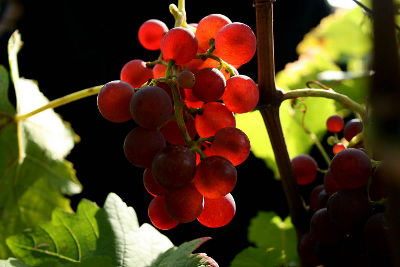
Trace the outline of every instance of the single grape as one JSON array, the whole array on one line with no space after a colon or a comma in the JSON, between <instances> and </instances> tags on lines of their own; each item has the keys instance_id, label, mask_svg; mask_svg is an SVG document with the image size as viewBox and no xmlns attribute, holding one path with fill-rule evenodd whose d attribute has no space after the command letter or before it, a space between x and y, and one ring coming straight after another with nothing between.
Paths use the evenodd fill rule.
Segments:
<instances>
[{"instance_id":1,"label":"single grape","mask_svg":"<svg viewBox=\"0 0 400 267\"><path fill-rule=\"evenodd\" d=\"M302 236L299 243L298 250L298 254L300 258L303 265L306 266L317 266L319 265L319 261L316 255L315 250L315 246L316 242L313 236L310 232L308 232Z\"/></svg>"},{"instance_id":2,"label":"single grape","mask_svg":"<svg viewBox=\"0 0 400 267\"><path fill-rule=\"evenodd\" d=\"M328 215L327 208L321 208L314 213L311 219L310 226L310 232L315 240L323 244L336 244L340 242L345 236L343 232L335 225L330 221Z\"/></svg>"},{"instance_id":3,"label":"single grape","mask_svg":"<svg viewBox=\"0 0 400 267\"><path fill-rule=\"evenodd\" d=\"M163 136L159 131L148 129L141 127L136 127L128 133L125 139L123 148L126 158L135 166L144 168L148 168L152 166L152 162L155 155L162 149L167 145Z\"/></svg>"},{"instance_id":4,"label":"single grape","mask_svg":"<svg viewBox=\"0 0 400 267\"><path fill-rule=\"evenodd\" d=\"M197 189L204 197L209 198L218 198L223 196L231 192L236 185L237 177L237 172L235 167L226 158L219 156L211 156L202 160L197 167L195 176L194 183Z\"/></svg>"},{"instance_id":5,"label":"single grape","mask_svg":"<svg viewBox=\"0 0 400 267\"><path fill-rule=\"evenodd\" d=\"M311 192L310 194L309 201L310 210L313 212L316 212L314 211L318 210L318 197L321 191L324 190L324 185L320 184L322 185L315 186Z\"/></svg>"},{"instance_id":6,"label":"single grape","mask_svg":"<svg viewBox=\"0 0 400 267\"><path fill-rule=\"evenodd\" d=\"M329 170L325 175L324 178L324 186L326 191L329 196L338 191L344 189L343 187L339 185L335 178Z\"/></svg>"},{"instance_id":7,"label":"single grape","mask_svg":"<svg viewBox=\"0 0 400 267\"><path fill-rule=\"evenodd\" d=\"M175 227L180 223L170 217L166 211L164 201L165 203L165 196L159 196L154 198L153 198L148 207L148 215L153 225L159 229L163 230L167 230L171 229Z\"/></svg>"},{"instance_id":8,"label":"single grape","mask_svg":"<svg viewBox=\"0 0 400 267\"><path fill-rule=\"evenodd\" d=\"M338 115L332 115L327 119L326 124L328 131L331 132L337 133L341 131L343 129L344 125L344 121L342 117Z\"/></svg>"},{"instance_id":9,"label":"single grape","mask_svg":"<svg viewBox=\"0 0 400 267\"><path fill-rule=\"evenodd\" d=\"M197 219L204 226L212 228L216 228L224 226L228 224L232 220L234 216L236 211L236 207L234 199L230 193L226 195L219 198L212 199L204 198L204 206L203 210Z\"/></svg>"},{"instance_id":10,"label":"single grape","mask_svg":"<svg viewBox=\"0 0 400 267\"><path fill-rule=\"evenodd\" d=\"M196 129L200 137L207 137L214 136L217 131L222 128L227 127L235 127L236 125L235 118L232 112L225 107L222 103L216 102L205 103L202 107L203 113L196 115L195 119L195 123Z\"/></svg>"},{"instance_id":11,"label":"single grape","mask_svg":"<svg viewBox=\"0 0 400 267\"><path fill-rule=\"evenodd\" d=\"M194 86L195 82L195 76L191 71L185 70L180 73L179 74L177 78L177 83L178 83L180 87L190 89Z\"/></svg>"},{"instance_id":12,"label":"single grape","mask_svg":"<svg viewBox=\"0 0 400 267\"><path fill-rule=\"evenodd\" d=\"M259 92L258 87L254 81L250 78L244 75L236 75L227 80L224 95L223 93L222 99L228 109L236 113L245 113L250 111L254 109L258 103L259 97Z\"/></svg>"},{"instance_id":13,"label":"single grape","mask_svg":"<svg viewBox=\"0 0 400 267\"><path fill-rule=\"evenodd\" d=\"M297 184L302 185L309 184L314 181L317 175L317 169L318 167L316 161L310 156L306 154L300 154L292 159L291 161L296 178Z\"/></svg>"},{"instance_id":14,"label":"single grape","mask_svg":"<svg viewBox=\"0 0 400 267\"><path fill-rule=\"evenodd\" d=\"M194 177L196 170L196 161L195 154L186 147L177 145L169 145L156 154L153 161L152 166L152 173L157 182L162 186L167 189L176 189L184 186L191 182Z\"/></svg>"},{"instance_id":15,"label":"single grape","mask_svg":"<svg viewBox=\"0 0 400 267\"><path fill-rule=\"evenodd\" d=\"M155 197L160 195L164 195L167 191L167 189L166 189L159 184L154 178L151 171L151 168L147 168L144 170L143 177L143 183L145 188L148 192L150 194Z\"/></svg>"},{"instance_id":16,"label":"single grape","mask_svg":"<svg viewBox=\"0 0 400 267\"><path fill-rule=\"evenodd\" d=\"M386 219L385 215L382 211L381 213L377 213L368 218L368 219L364 226L363 233L364 238L366 247L368 251L374 255L377 255L381 257L389 257L390 253L389 240L390 233L391 234L387 219Z\"/></svg>"},{"instance_id":17,"label":"single grape","mask_svg":"<svg viewBox=\"0 0 400 267\"><path fill-rule=\"evenodd\" d=\"M204 200L202 195L198 192L193 183L190 183L185 186L181 188L169 191L165 196L165 207L167 212L171 217L179 222L183 223L187 223L192 221L196 219L201 213L203 209L204 205Z\"/></svg>"},{"instance_id":18,"label":"single grape","mask_svg":"<svg viewBox=\"0 0 400 267\"><path fill-rule=\"evenodd\" d=\"M233 65L239 66L250 61L254 55L256 50L256 38L253 32L250 27L243 23L235 22L226 25L219 30L215 38L215 49L214 53L221 58L229 63Z\"/></svg>"},{"instance_id":19,"label":"single grape","mask_svg":"<svg viewBox=\"0 0 400 267\"><path fill-rule=\"evenodd\" d=\"M151 19L146 21L140 26L138 33L138 37L139 41L143 47L149 50L159 50L160 48L161 41L164 35L168 32L168 28L166 24L163 22L159 20L155 19Z\"/></svg>"},{"instance_id":20,"label":"single grape","mask_svg":"<svg viewBox=\"0 0 400 267\"><path fill-rule=\"evenodd\" d=\"M205 68L197 72L195 76L195 83L192 89L193 94L196 98L205 102L211 102L219 100L222 96L224 92L226 83L223 75L218 69L214 68Z\"/></svg>"},{"instance_id":21,"label":"single grape","mask_svg":"<svg viewBox=\"0 0 400 267\"><path fill-rule=\"evenodd\" d=\"M198 24L195 35L198 41L199 47L202 51L206 51L209 47L209 43L210 39L215 39L216 36L219 30L224 26L230 23L232 23L230 19L227 17L221 14L211 14L201 19Z\"/></svg>"},{"instance_id":22,"label":"single grape","mask_svg":"<svg viewBox=\"0 0 400 267\"><path fill-rule=\"evenodd\" d=\"M203 106L204 102L196 98L193 94L192 89L184 89L185 99L185 103L187 107L192 108L200 108Z\"/></svg>"},{"instance_id":23,"label":"single grape","mask_svg":"<svg viewBox=\"0 0 400 267\"><path fill-rule=\"evenodd\" d=\"M156 79L161 77L165 77L165 75L167 67L163 64L157 64L153 67L152 72L153 70L153 78Z\"/></svg>"},{"instance_id":24,"label":"single grape","mask_svg":"<svg viewBox=\"0 0 400 267\"><path fill-rule=\"evenodd\" d=\"M134 59L126 63L122 68L120 74L120 80L130 83L134 88L138 88L142 86L144 83L153 78L153 73L152 69L147 67L145 62L142 60L138 59Z\"/></svg>"},{"instance_id":25,"label":"single grape","mask_svg":"<svg viewBox=\"0 0 400 267\"><path fill-rule=\"evenodd\" d=\"M329 170L335 178L339 185L343 188L357 188L365 186L372 173L372 167L371 162L368 155L358 149L352 148L348 148L335 155L331 162Z\"/></svg>"},{"instance_id":26,"label":"single grape","mask_svg":"<svg viewBox=\"0 0 400 267\"><path fill-rule=\"evenodd\" d=\"M336 192L329 197L327 204L327 208L328 214L330 221L339 227L345 232L349 233L350 232L357 227L361 226L365 221L369 214L370 210L370 205L365 193L358 189L347 189Z\"/></svg>"},{"instance_id":27,"label":"single grape","mask_svg":"<svg viewBox=\"0 0 400 267\"><path fill-rule=\"evenodd\" d=\"M182 133L176 121L177 120L172 120L165 124L161 130L161 132L164 136L167 142L171 144L180 145L185 145L185 141ZM186 119L185 122L186 128L188 132L190 137L193 139L196 135L195 122L193 116L189 114Z\"/></svg>"},{"instance_id":28,"label":"single grape","mask_svg":"<svg viewBox=\"0 0 400 267\"><path fill-rule=\"evenodd\" d=\"M353 137L362 132L363 126L362 122L358 119L353 119L349 121L345 124L345 126L343 132L345 139L350 142Z\"/></svg>"},{"instance_id":29,"label":"single grape","mask_svg":"<svg viewBox=\"0 0 400 267\"><path fill-rule=\"evenodd\" d=\"M133 87L129 83L122 81L117 80L106 83L102 88L98 94L97 99L97 105L100 112L103 117L110 121L115 122L124 122L130 120L131 118L129 107L131 99L135 92Z\"/></svg>"},{"instance_id":30,"label":"single grape","mask_svg":"<svg viewBox=\"0 0 400 267\"><path fill-rule=\"evenodd\" d=\"M155 129L167 121L173 113L172 103L170 98L166 92L162 88L154 86L148 86L141 89L135 93L131 100L130 109L132 117L136 123L143 127L151 129Z\"/></svg>"},{"instance_id":31,"label":"single grape","mask_svg":"<svg viewBox=\"0 0 400 267\"><path fill-rule=\"evenodd\" d=\"M226 158L235 166L236 166L242 163L246 160L250 153L250 142L246 134L239 129L234 127L226 127L221 129L216 132L211 146L209 152L209 156L213 155L217 155L222 156Z\"/></svg>"},{"instance_id":32,"label":"single grape","mask_svg":"<svg viewBox=\"0 0 400 267\"><path fill-rule=\"evenodd\" d=\"M346 146L345 145L341 143L338 143L334 145L333 148L333 154L335 155L344 150L345 148L346 150Z\"/></svg>"},{"instance_id":33,"label":"single grape","mask_svg":"<svg viewBox=\"0 0 400 267\"><path fill-rule=\"evenodd\" d=\"M181 27L176 27L167 32L164 36L161 42L161 51L163 55L163 58L165 61L174 60L177 65L182 65L188 62L194 58L197 52L198 48L198 43L193 32L185 28Z\"/></svg>"}]
</instances>

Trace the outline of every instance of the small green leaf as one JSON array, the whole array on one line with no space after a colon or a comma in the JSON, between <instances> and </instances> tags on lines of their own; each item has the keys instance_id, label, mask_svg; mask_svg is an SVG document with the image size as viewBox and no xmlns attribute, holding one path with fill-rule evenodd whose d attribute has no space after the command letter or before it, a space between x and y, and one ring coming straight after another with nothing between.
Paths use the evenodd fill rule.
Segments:
<instances>
[{"instance_id":1,"label":"small green leaf","mask_svg":"<svg viewBox=\"0 0 400 267\"><path fill-rule=\"evenodd\" d=\"M231 267L276 267L281 266L283 260L281 254L278 250L267 250L262 248L248 247L236 255L230 266Z\"/></svg>"},{"instance_id":2,"label":"small green leaf","mask_svg":"<svg viewBox=\"0 0 400 267\"><path fill-rule=\"evenodd\" d=\"M294 227L293 226L289 217L282 221L282 219L273 212L259 212L257 216L252 219L248 231L248 240L256 245L253 247L249 247L238 254L234 259L231 266L233 267L252 266L268 266L274 267L283 265L284 266L299 266L299 262L297 252L297 239Z\"/></svg>"}]
</instances>

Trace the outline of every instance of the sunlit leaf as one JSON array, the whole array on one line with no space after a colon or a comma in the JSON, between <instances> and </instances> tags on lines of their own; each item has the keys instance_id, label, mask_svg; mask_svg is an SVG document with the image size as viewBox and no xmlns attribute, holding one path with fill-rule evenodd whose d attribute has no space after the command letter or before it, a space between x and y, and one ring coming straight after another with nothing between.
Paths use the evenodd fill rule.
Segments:
<instances>
[{"instance_id":1,"label":"sunlit leaf","mask_svg":"<svg viewBox=\"0 0 400 267\"><path fill-rule=\"evenodd\" d=\"M17 107L13 108L8 99L8 75L4 67L0 68L0 128L0 210L2 217L0 224L0 257L6 258L10 255L5 243L7 237L42 222L49 220L54 209L59 208L66 210L70 210L69 200L62 195L66 194L71 195L81 192L81 185L77 179L72 164L64 159L73 147L77 137L73 131L54 111L50 109L26 119L15 121L14 117L32 110L48 102L38 88L36 82L19 77L17 59L17 54L22 44L19 33L15 32L10 39L8 48L12 78L14 84Z\"/></svg>"},{"instance_id":2,"label":"sunlit leaf","mask_svg":"<svg viewBox=\"0 0 400 267\"><path fill-rule=\"evenodd\" d=\"M59 210L54 211L51 222L41 224L33 229L26 231L22 234L14 236L8 238L7 243L14 254L26 263L32 266L57 266L61 267L74 266L112 267L119 266L123 267L166 266L209 266L206 259L197 254L192 254L193 250L210 238L202 238L187 242L178 247L174 247L171 241L152 226L146 223L139 226L136 214L133 208L129 207L115 194L111 193L107 198L103 208L99 208L96 204L84 199L79 203L76 213Z\"/></svg>"}]
</instances>

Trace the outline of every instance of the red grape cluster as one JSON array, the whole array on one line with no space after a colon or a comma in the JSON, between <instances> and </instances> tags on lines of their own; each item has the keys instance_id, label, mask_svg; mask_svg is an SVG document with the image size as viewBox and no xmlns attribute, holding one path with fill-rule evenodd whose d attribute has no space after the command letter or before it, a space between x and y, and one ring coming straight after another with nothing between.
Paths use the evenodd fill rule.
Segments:
<instances>
[{"instance_id":1,"label":"red grape cluster","mask_svg":"<svg viewBox=\"0 0 400 267\"><path fill-rule=\"evenodd\" d=\"M309 207L312 214L309 231L304 235L299 244L299 254L305 266L390 266L388 240L388 225L384 213L384 207L377 201L382 201L386 197L382 179L382 163L373 165L371 160L363 148L351 148L343 145L343 149L335 152L335 145L333 149L335 154L324 177L323 183L314 187L309 197ZM343 130L344 143L349 143L357 135L362 132L363 124L359 119L350 120L345 124L343 119L338 114L328 118L327 123L328 132L335 133L334 139L338 141L337 134ZM303 154L291 159L298 185L309 184L314 181L317 175L317 164L311 156ZM362 146L362 137L357 144Z\"/></svg>"},{"instance_id":2,"label":"red grape cluster","mask_svg":"<svg viewBox=\"0 0 400 267\"><path fill-rule=\"evenodd\" d=\"M245 161L250 152L250 141L243 132L236 128L234 113L244 113L253 110L258 103L259 95L258 87L252 79L244 75L239 75L237 68L252 59L256 50L256 37L249 26L237 22L233 23L225 16L218 14L212 14L205 17L197 24L189 27L176 27L169 30L163 22L153 19L144 22L138 32L139 42L148 50L160 50L160 58L150 63L136 58L126 63L120 72L120 80L112 81L104 85L98 95L98 107L101 114L107 119L114 122L123 122L133 119L138 126L130 131L126 137L123 145L125 156L133 165L144 169L143 182L146 189L155 198L149 203L148 214L153 224L160 229L171 229L179 224L196 220L208 227L220 227L230 223L235 213L236 207L231 192L235 187L237 179L237 172L235 167Z\"/></svg>"}]
</instances>

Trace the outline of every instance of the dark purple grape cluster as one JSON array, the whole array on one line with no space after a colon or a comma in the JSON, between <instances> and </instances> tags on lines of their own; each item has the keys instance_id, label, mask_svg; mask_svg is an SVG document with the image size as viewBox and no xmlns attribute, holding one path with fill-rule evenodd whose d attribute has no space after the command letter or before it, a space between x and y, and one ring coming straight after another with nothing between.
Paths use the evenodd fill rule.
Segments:
<instances>
[{"instance_id":1,"label":"dark purple grape cluster","mask_svg":"<svg viewBox=\"0 0 400 267\"><path fill-rule=\"evenodd\" d=\"M384 207L381 203L386 196L383 183L382 170L383 163L378 163L370 158L363 148L354 148L345 148L335 154L325 174L323 184L316 185L309 195L309 207L312 215L309 230L300 240L298 250L304 266L390 266L390 254L388 242L389 229L384 212ZM344 132L344 137L348 142L363 130L361 120L355 119L351 120L345 124L342 118L336 115L328 118L327 125L328 131L335 133ZM314 180L310 177L315 177L316 165L311 157L307 155L300 155L292 160L293 167L299 184L308 184ZM362 143L362 138L358 141Z\"/></svg>"},{"instance_id":2,"label":"dark purple grape cluster","mask_svg":"<svg viewBox=\"0 0 400 267\"><path fill-rule=\"evenodd\" d=\"M136 58L128 62L122 67L119 80L108 82L98 94L98 107L102 115L107 119L114 122L123 122L133 119L137 126L128 133L123 144L125 156L133 165L144 169L143 182L146 189L154 198L149 205L148 210L149 217L154 225L160 229L170 229L181 223L191 222L196 219L202 224L208 227L220 227L230 223L235 213L235 202L231 194L236 184L237 178L236 166L245 161L250 152L250 142L246 135L236 127L234 113L244 113L253 110L258 103L259 93L256 83L250 78L244 75L239 75L237 69L252 59L256 49L256 37L249 26L237 22L233 23L225 16L218 14L212 14L205 17L196 25L169 29L163 22L153 19L144 22L138 31L138 38L143 47L150 50L160 50L160 58L150 63Z\"/></svg>"}]
</instances>

